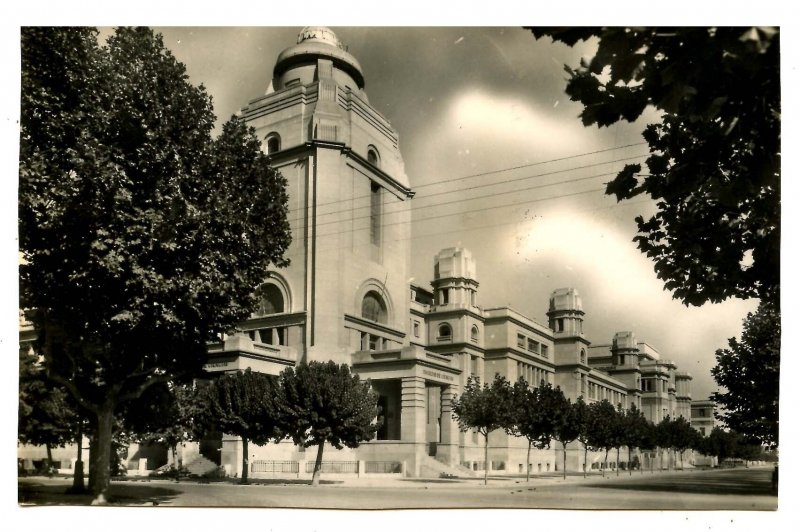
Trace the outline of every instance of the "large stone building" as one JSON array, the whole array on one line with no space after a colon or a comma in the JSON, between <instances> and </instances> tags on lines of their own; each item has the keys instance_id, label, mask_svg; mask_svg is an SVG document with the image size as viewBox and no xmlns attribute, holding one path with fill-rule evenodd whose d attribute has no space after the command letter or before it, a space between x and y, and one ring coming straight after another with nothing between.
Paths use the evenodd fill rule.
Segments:
<instances>
[{"instance_id":1,"label":"large stone building","mask_svg":"<svg viewBox=\"0 0 800 532\"><path fill-rule=\"evenodd\" d=\"M240 331L211 346L205 370L211 374L246 369L274 374L303 361L334 361L348 364L378 392L383 422L376 438L354 450L326 451L325 460L387 464L404 464L406 474L413 476L490 469L497 472L549 471L565 467L557 449L535 451L526 466L527 441L496 431L490 435L489 465L484 463L483 442L477 432L460 432L451 412L452 401L473 374L486 383L499 374L514 382L521 376L534 385L544 382L559 386L571 400L582 396L588 403L605 399L624 408L634 403L655 423L668 415L690 417L690 375L676 371L676 366L630 332L617 332L610 344L592 345L584 333L581 295L573 288L553 290L547 311L548 323L544 325L510 308L480 305L478 274L470 251L452 246L442 250L434 257L431 288L409 283L411 201L415 194L405 173L397 134L388 121L368 102L362 68L328 28L304 28L295 44L278 55L269 89L242 109L242 117L255 129L272 164L287 178L292 243L287 253L292 265L271 272L260 288L260 310L240 326ZM217 434L184 451L184 463L198 453L236 473L241 462L241 443L235 438ZM305 450L288 443L250 448L253 471L281 471L275 464L306 463ZM596 467L601 455L589 454L589 464L583 464L583 452L570 446L566 468ZM144 457L146 451L133 448L131 458Z\"/></svg>"},{"instance_id":2,"label":"large stone building","mask_svg":"<svg viewBox=\"0 0 800 532\"><path fill-rule=\"evenodd\" d=\"M329 360L348 364L378 391L384 424L373 441L337 454L362 461L405 461L408 474L420 475L444 465L483 470L483 443L477 433L461 433L451 415L451 401L473 374L488 382L498 373L513 381L522 375L531 383L548 382L558 386L572 399L582 396L589 402L606 399L625 408L635 403L656 423L668 415L689 417L689 374L676 372L676 366L630 332L617 333L610 345L592 346L583 333L584 310L576 289L557 289L550 297L547 326L510 309L478 305L479 285L475 262L466 248L444 248L434 259L431 288L408 284L411 252L409 234L412 187L405 173L397 135L390 124L368 101L362 68L328 28L304 28L295 44L278 55L268 93L248 103L241 115L256 130L273 165L287 178L293 242L288 252L292 266L272 272L260 289L263 302L259 313L241 326L242 331L211 347L207 371L214 372L247 368L274 374L300 361ZM498 431L490 435L490 469L512 472L524 471L526 443ZM257 449L251 459L304 460L304 451L288 444ZM541 471L562 467L554 450L538 451L528 467ZM234 469L241 451L235 439L224 439L220 460ZM582 453L569 454L577 462Z\"/></svg>"}]
</instances>

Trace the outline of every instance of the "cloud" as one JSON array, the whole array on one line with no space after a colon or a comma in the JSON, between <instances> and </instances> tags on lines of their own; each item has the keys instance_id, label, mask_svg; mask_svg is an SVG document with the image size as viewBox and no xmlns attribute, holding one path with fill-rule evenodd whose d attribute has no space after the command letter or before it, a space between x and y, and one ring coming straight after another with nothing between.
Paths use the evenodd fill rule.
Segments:
<instances>
[{"instance_id":1,"label":"cloud","mask_svg":"<svg viewBox=\"0 0 800 532\"><path fill-rule=\"evenodd\" d=\"M520 97L504 96L473 88L455 95L452 99L445 117L445 124L449 124L452 130L458 131L460 137L467 136L483 142L491 142L495 145L512 144L517 148L531 149L539 153L555 154L560 153L589 151L597 147L596 135L586 129L576 120L565 120L561 117L548 112Z\"/></svg>"}]
</instances>

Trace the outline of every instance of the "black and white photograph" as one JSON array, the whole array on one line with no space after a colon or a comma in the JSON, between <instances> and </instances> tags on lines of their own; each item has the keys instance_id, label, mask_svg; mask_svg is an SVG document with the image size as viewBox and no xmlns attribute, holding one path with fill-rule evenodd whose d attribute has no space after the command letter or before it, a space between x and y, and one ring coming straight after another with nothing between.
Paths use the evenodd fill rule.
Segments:
<instances>
[{"instance_id":1,"label":"black and white photograph","mask_svg":"<svg viewBox=\"0 0 800 532\"><path fill-rule=\"evenodd\" d=\"M700 516L776 523L793 499L779 480L793 482L779 462L793 461L778 414L793 390L780 388L782 311L792 296L780 288L791 235L781 231L782 96L787 96L780 17L701 23L554 24L521 15L518 24L329 24L311 12L278 25L259 15L249 24L150 24L61 24L22 22L16 28L19 78L16 171L15 280L18 286L17 325L5 344L18 346L15 515L41 522L44 508L80 508L83 520L103 506L152 519L169 508L235 510L257 521L280 509L349 510L336 516L418 515L469 524L471 510L526 510L515 521L579 514L584 527L617 514L637 528L650 519L686 517L685 530L708 530ZM285 517L273 528L296 528Z\"/></svg>"}]
</instances>

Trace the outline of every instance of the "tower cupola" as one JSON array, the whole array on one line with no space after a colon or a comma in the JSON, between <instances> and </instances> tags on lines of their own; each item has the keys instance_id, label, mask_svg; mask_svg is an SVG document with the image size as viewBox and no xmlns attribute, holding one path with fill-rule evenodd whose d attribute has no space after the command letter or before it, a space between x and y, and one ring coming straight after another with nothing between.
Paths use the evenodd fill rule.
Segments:
<instances>
[{"instance_id":1,"label":"tower cupola","mask_svg":"<svg viewBox=\"0 0 800 532\"><path fill-rule=\"evenodd\" d=\"M436 256L434 262L434 278L433 282L435 306L452 306L464 308L470 308L477 305L477 291L479 284L476 278L475 262L470 251L464 248L457 247L442 249Z\"/></svg>"},{"instance_id":2,"label":"tower cupola","mask_svg":"<svg viewBox=\"0 0 800 532\"><path fill-rule=\"evenodd\" d=\"M302 28L295 45L283 50L279 55L273 70L273 86L276 91L299 84L307 85L321 78L319 68L322 59L323 69L328 70L324 65L330 65L332 71L321 74L324 75L330 73L338 85L360 91L365 87L364 78L360 64L346 49L333 32L328 28L316 26Z\"/></svg>"},{"instance_id":3,"label":"tower cupola","mask_svg":"<svg viewBox=\"0 0 800 532\"><path fill-rule=\"evenodd\" d=\"M583 336L583 318L584 314L581 298L577 290L573 288L561 288L553 291L550 297L547 315L549 320L549 326L554 332L556 337Z\"/></svg>"}]
</instances>

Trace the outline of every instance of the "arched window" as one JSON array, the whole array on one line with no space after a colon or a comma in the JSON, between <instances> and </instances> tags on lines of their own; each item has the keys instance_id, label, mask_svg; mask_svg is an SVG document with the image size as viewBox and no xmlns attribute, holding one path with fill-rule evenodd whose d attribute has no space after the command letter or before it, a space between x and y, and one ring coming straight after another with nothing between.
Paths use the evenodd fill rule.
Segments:
<instances>
[{"instance_id":1,"label":"arched window","mask_svg":"<svg viewBox=\"0 0 800 532\"><path fill-rule=\"evenodd\" d=\"M477 326L473 325L471 329L471 339L473 342L477 342L479 338L479 331Z\"/></svg>"},{"instance_id":2,"label":"arched window","mask_svg":"<svg viewBox=\"0 0 800 532\"><path fill-rule=\"evenodd\" d=\"M266 139L267 149L267 154L272 154L280 151L281 147L281 140L278 134L273 132L268 135Z\"/></svg>"},{"instance_id":3,"label":"arched window","mask_svg":"<svg viewBox=\"0 0 800 532\"><path fill-rule=\"evenodd\" d=\"M377 150L374 146L369 146L367 153L367 159L370 164L379 168L380 164L380 158L379 154Z\"/></svg>"},{"instance_id":4,"label":"arched window","mask_svg":"<svg viewBox=\"0 0 800 532\"><path fill-rule=\"evenodd\" d=\"M445 323L439 325L438 332L438 339L450 339L452 336L452 330L449 324Z\"/></svg>"},{"instance_id":5,"label":"arched window","mask_svg":"<svg viewBox=\"0 0 800 532\"><path fill-rule=\"evenodd\" d=\"M259 299L259 305L256 313L259 315L265 315L284 312L284 298L279 288L275 285L267 282L257 289L256 294Z\"/></svg>"},{"instance_id":6,"label":"arched window","mask_svg":"<svg viewBox=\"0 0 800 532\"><path fill-rule=\"evenodd\" d=\"M361 316L366 319L380 323L387 323L387 311L386 306L381 296L376 291L369 291L363 298L362 303Z\"/></svg>"},{"instance_id":7,"label":"arched window","mask_svg":"<svg viewBox=\"0 0 800 532\"><path fill-rule=\"evenodd\" d=\"M586 353L584 349L581 349L580 354L580 362L583 364L587 363L586 362Z\"/></svg>"}]
</instances>

